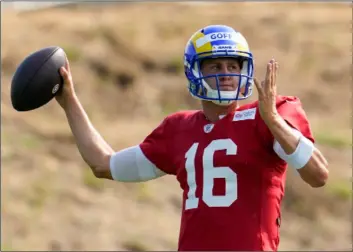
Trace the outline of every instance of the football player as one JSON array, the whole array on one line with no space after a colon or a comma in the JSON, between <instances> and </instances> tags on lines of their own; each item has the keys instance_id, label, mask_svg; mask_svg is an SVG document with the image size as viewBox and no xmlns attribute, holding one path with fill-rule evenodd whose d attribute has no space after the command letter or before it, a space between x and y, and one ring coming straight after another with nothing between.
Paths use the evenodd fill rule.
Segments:
<instances>
[{"instance_id":1,"label":"football player","mask_svg":"<svg viewBox=\"0 0 353 252\"><path fill-rule=\"evenodd\" d=\"M288 165L296 170L304 181L314 188L324 186L328 177L327 161L315 145L309 123L300 101L297 97L276 95L276 78L279 64L273 59L268 62L266 75L261 84L254 76L254 60L246 39L237 31L225 25L210 25L194 33L186 44L184 57L185 73L190 94L201 101L202 110L177 112L168 116L139 144L116 152L108 145L94 128L76 96L68 62L62 73L65 82L62 93L56 98L64 110L81 155L97 177L124 182L136 182L152 180L167 174L174 175L183 191L183 205L178 250L183 251L241 250L274 251L278 250L279 240L280 206L284 193L286 169ZM238 101L249 98L255 85L258 92L258 101L239 106Z\"/></svg>"}]
</instances>

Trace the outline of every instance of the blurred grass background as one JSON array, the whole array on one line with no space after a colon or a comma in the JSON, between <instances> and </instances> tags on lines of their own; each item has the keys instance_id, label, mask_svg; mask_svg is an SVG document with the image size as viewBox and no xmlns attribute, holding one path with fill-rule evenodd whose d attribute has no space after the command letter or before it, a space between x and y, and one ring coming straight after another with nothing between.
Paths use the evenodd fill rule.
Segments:
<instances>
[{"instance_id":1,"label":"blurred grass background","mask_svg":"<svg viewBox=\"0 0 353 252\"><path fill-rule=\"evenodd\" d=\"M280 71L278 79L279 94L300 96L309 117L317 142L330 163L330 178L325 188L313 189L304 184L293 172L289 171L285 197L282 205L283 215L280 250L351 250L351 159L351 63L351 10L349 5L340 3L262 3L241 2L197 4L175 3L145 3L75 4L39 9L3 8L1 13L2 29L1 79L2 83L1 97L2 127L1 133L2 177L2 233L1 250L175 250L179 231L181 191L174 177L168 177L141 184L124 184L96 179L79 156L63 113L54 102L33 112L19 113L12 110L9 93L11 78L17 66L26 55L45 46L58 45L64 48L69 57L77 92L94 125L116 150L138 143L169 113L186 108L198 108L198 103L189 96L183 74L183 49L190 35L201 27L216 23L231 25L245 35L255 56L257 76L263 76L266 62L273 56L280 62ZM257 97L256 91L250 100ZM30 7L36 4L27 2Z\"/></svg>"}]
</instances>

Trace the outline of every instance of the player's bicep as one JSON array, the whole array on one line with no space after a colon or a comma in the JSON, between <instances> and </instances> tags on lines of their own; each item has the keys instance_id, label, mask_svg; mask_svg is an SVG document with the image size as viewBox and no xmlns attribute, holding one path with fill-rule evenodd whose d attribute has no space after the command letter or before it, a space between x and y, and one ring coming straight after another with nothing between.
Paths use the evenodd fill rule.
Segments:
<instances>
[{"instance_id":1,"label":"player's bicep","mask_svg":"<svg viewBox=\"0 0 353 252\"><path fill-rule=\"evenodd\" d=\"M133 146L120 151L115 153L111 156L110 163L110 169L112 177L115 180L125 182L141 182L151 180L165 175L165 173L157 168L153 163L148 160L141 150L140 146Z\"/></svg>"}]
</instances>

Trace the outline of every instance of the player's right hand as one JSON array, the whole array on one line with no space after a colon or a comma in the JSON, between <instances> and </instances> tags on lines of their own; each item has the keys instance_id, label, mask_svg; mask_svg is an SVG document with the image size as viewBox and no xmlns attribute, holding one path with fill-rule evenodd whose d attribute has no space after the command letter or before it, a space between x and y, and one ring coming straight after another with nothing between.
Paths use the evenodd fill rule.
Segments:
<instances>
[{"instance_id":1,"label":"player's right hand","mask_svg":"<svg viewBox=\"0 0 353 252\"><path fill-rule=\"evenodd\" d=\"M61 67L60 72L64 82L60 92L55 96L55 97L57 101L64 110L67 108L70 103L71 102L75 100L76 98L72 76L68 59L66 57L66 60L65 67Z\"/></svg>"}]
</instances>

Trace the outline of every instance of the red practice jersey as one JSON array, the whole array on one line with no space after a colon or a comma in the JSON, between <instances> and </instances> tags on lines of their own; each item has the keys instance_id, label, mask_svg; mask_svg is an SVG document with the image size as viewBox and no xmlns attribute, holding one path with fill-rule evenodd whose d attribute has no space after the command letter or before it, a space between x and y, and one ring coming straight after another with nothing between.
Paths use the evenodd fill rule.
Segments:
<instances>
[{"instance_id":1,"label":"red practice jersey","mask_svg":"<svg viewBox=\"0 0 353 252\"><path fill-rule=\"evenodd\" d=\"M273 150L274 138L259 114L257 101L243 106L214 123L210 123L205 117L202 111L185 111L176 113L167 117L140 145L145 156L161 170L169 174L175 175L183 191L183 203L178 250L182 251L199 250L230 250L237 251L241 250L274 251L278 250L279 238L280 204L284 194L285 172L287 164L279 158ZM307 118L298 98L285 96L277 96L277 109L279 113L292 127L297 129L310 140L314 141Z\"/></svg>"}]
</instances>

